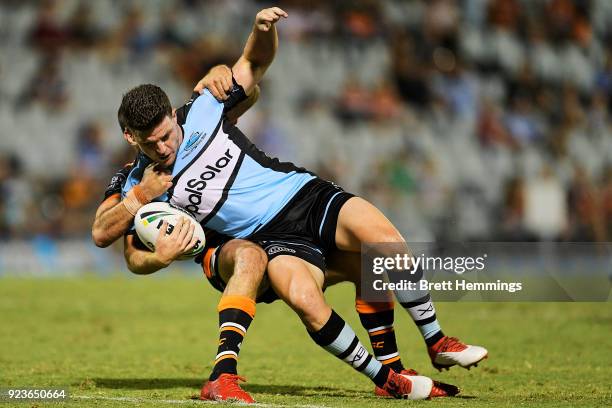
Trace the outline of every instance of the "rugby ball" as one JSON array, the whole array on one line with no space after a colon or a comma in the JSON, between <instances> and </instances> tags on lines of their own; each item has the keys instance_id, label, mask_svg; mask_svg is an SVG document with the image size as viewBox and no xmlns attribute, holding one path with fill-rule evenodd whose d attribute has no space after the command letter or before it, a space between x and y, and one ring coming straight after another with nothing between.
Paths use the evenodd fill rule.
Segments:
<instances>
[{"instance_id":1,"label":"rugby ball","mask_svg":"<svg viewBox=\"0 0 612 408\"><path fill-rule=\"evenodd\" d=\"M205 242L205 234L201 225L187 212L166 202L152 202L141 207L136 214L134 222L136 232L139 238L151 251L155 251L155 244L160 230L164 221L168 222L167 233L171 233L182 216L195 225L194 235L199 239L193 249L180 256L178 259L186 259L193 258L204 250Z\"/></svg>"}]
</instances>

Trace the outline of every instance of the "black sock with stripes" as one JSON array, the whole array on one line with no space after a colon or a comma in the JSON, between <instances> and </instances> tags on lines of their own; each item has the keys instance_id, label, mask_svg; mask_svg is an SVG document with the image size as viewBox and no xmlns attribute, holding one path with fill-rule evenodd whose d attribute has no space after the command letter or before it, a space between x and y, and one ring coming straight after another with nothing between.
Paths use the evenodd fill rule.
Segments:
<instances>
[{"instance_id":1,"label":"black sock with stripes","mask_svg":"<svg viewBox=\"0 0 612 408\"><path fill-rule=\"evenodd\" d=\"M214 381L223 373L237 374L237 362L241 344L253 319L250 315L241 309L233 308L229 308L219 311L219 344L214 367L209 380Z\"/></svg>"},{"instance_id":2,"label":"black sock with stripes","mask_svg":"<svg viewBox=\"0 0 612 408\"><path fill-rule=\"evenodd\" d=\"M375 358L384 365L399 373L404 369L398 350L393 324L394 320L394 309L383 310L372 313L368 313L358 312L362 326L367 330L370 340Z\"/></svg>"},{"instance_id":3,"label":"black sock with stripes","mask_svg":"<svg viewBox=\"0 0 612 408\"><path fill-rule=\"evenodd\" d=\"M332 314L326 324L318 332L308 332L312 339L320 346L372 380L377 386L382 387L385 383L389 374L390 369L379 362L366 350L360 342L352 329L336 312L332 310Z\"/></svg>"}]
</instances>

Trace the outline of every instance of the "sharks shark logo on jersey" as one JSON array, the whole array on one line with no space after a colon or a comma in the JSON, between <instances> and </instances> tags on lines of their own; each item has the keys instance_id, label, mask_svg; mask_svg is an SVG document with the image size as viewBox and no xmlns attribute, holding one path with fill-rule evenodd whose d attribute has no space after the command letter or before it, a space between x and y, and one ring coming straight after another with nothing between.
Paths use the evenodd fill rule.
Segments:
<instances>
[{"instance_id":1,"label":"sharks shark logo on jersey","mask_svg":"<svg viewBox=\"0 0 612 408\"><path fill-rule=\"evenodd\" d=\"M183 149L183 156L180 158L182 159L186 158L191 152L195 150L202 140L206 138L206 133L198 132L199 131L194 131L191 135L187 141L185 146Z\"/></svg>"}]
</instances>

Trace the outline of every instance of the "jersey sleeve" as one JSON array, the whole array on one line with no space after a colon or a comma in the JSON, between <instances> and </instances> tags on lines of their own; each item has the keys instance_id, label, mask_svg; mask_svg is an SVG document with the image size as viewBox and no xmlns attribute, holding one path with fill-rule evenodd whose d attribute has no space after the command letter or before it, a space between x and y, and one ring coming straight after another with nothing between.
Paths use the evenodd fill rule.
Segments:
<instances>
[{"instance_id":1,"label":"jersey sleeve","mask_svg":"<svg viewBox=\"0 0 612 408\"><path fill-rule=\"evenodd\" d=\"M104 193L104 200L116 194L120 194L129 174L133 167L134 163L132 162L127 164L120 170L114 174Z\"/></svg>"},{"instance_id":2,"label":"jersey sleeve","mask_svg":"<svg viewBox=\"0 0 612 408\"><path fill-rule=\"evenodd\" d=\"M247 99L246 93L243 87L236 82L235 78L232 77L233 86L229 93L228 98L224 102L224 113L226 113L240 103Z\"/></svg>"}]
</instances>

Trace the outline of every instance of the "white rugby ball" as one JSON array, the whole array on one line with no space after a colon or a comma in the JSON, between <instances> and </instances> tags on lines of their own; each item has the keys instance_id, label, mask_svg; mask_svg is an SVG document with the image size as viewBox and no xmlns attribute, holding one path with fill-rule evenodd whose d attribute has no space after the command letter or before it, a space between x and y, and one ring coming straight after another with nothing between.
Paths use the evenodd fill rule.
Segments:
<instances>
[{"instance_id":1,"label":"white rugby ball","mask_svg":"<svg viewBox=\"0 0 612 408\"><path fill-rule=\"evenodd\" d=\"M168 223L167 233L171 233L174 228L181 217L185 218L195 225L194 235L199 239L193 249L187 252L177 259L186 259L193 258L204 250L206 240L204 231L202 227L189 213L166 202L152 202L140 208L136 214L134 222L136 232L141 241L152 251L155 251L155 243L164 220Z\"/></svg>"}]
</instances>

